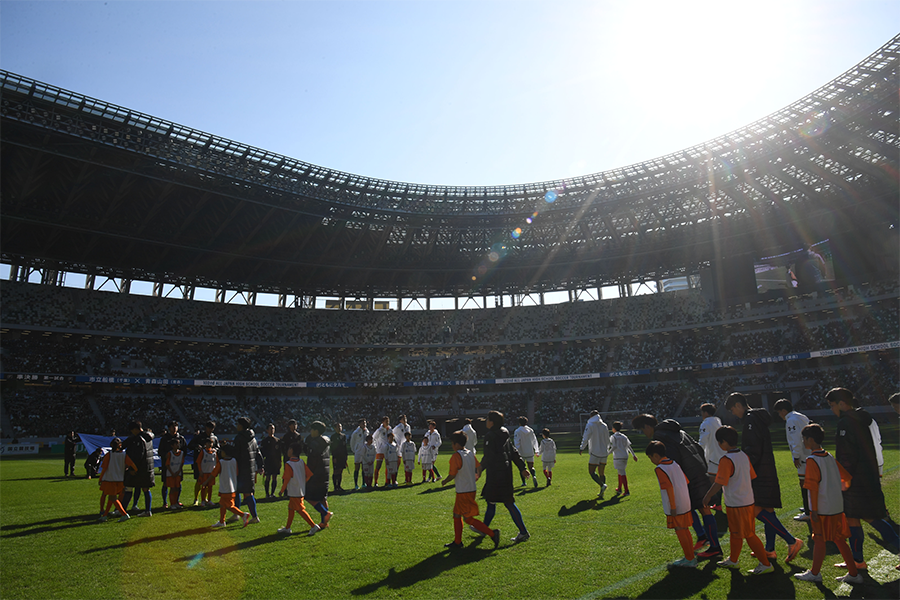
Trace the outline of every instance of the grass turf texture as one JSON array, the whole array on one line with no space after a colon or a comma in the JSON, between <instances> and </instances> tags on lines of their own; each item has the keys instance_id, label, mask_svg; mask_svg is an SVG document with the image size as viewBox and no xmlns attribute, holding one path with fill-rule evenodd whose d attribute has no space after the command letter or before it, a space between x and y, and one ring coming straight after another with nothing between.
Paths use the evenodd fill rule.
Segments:
<instances>
[{"instance_id":1,"label":"grass turf texture","mask_svg":"<svg viewBox=\"0 0 900 600\"><path fill-rule=\"evenodd\" d=\"M647 441L641 434L629 433L640 460L628 462L631 497L615 499L616 471L608 465L606 500L597 501L597 485L587 476L586 456L577 456L578 435L555 435L560 451L551 488L545 488L539 461L536 465L540 487L517 487L516 495L532 540L514 546L510 541L517 531L501 505L491 527L500 527L503 541L495 552L489 539L479 539L465 527L462 550L448 551L442 545L452 540L453 487L426 484L330 497L335 517L327 530L306 538L303 520L295 516L293 536L277 535L287 516L287 501L259 502L261 523L242 529L239 522L223 530L210 529L219 508L161 511L160 486L154 488L154 517L96 523L100 490L95 480L61 478L62 459L4 459L0 464L0 592L4 599L37 598L364 598L741 598L900 597L900 571L893 570L899 559L882 548L877 533L866 524L865 556L870 566L864 585L850 586L833 580L845 571L830 566L841 558L832 547L822 569L823 585L797 581L791 575L811 566L812 550L806 546L792 565L785 564L786 546L779 538L774 573L756 578L745 575L756 563L745 546L736 572L706 561L695 570L666 571L665 564L681 556L675 533L667 529L652 465L641 451ZM806 525L791 520L800 504L796 475L783 444L783 428L772 427L785 507L777 512L790 531L806 540ZM897 427L883 428L886 458L884 487L889 507L897 514L900 480ZM441 452L439 465L445 476L449 451ZM192 490L184 490L182 502L192 501Z\"/></svg>"}]
</instances>

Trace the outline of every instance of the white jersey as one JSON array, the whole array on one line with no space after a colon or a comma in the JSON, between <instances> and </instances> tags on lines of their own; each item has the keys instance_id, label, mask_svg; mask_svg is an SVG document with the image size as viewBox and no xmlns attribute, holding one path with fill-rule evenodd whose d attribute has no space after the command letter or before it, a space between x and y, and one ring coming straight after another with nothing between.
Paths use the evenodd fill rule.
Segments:
<instances>
[{"instance_id":1,"label":"white jersey","mask_svg":"<svg viewBox=\"0 0 900 600\"><path fill-rule=\"evenodd\" d=\"M399 462L400 452L399 448L396 443L388 443L385 447L384 456L385 460L391 465L397 465Z\"/></svg>"},{"instance_id":2,"label":"white jersey","mask_svg":"<svg viewBox=\"0 0 900 600\"><path fill-rule=\"evenodd\" d=\"M624 434L620 432L614 432L609 439L614 459L627 459L629 455L633 456L635 455L631 446L630 439Z\"/></svg>"},{"instance_id":3,"label":"white jersey","mask_svg":"<svg viewBox=\"0 0 900 600\"><path fill-rule=\"evenodd\" d=\"M398 445L398 446L404 443L406 433L411 433L411 428L408 423L399 423L393 428L394 440Z\"/></svg>"},{"instance_id":4,"label":"white jersey","mask_svg":"<svg viewBox=\"0 0 900 600\"><path fill-rule=\"evenodd\" d=\"M471 452L475 452L476 445L477 441L477 435L472 425L467 423L462 429L462 432L466 434L467 438L465 448Z\"/></svg>"},{"instance_id":5,"label":"white jersey","mask_svg":"<svg viewBox=\"0 0 900 600\"><path fill-rule=\"evenodd\" d=\"M425 468L427 468L434 463L435 458L435 454L434 450L430 444L428 445L423 444L419 450L419 461L421 465Z\"/></svg>"},{"instance_id":6,"label":"white jersey","mask_svg":"<svg viewBox=\"0 0 900 600\"><path fill-rule=\"evenodd\" d=\"M811 454L808 460L814 460L819 469L821 478L818 484L818 514L825 516L841 514L844 510L840 471L834 456L824 451ZM811 490L804 490L809 499Z\"/></svg>"},{"instance_id":7,"label":"white jersey","mask_svg":"<svg viewBox=\"0 0 900 600\"><path fill-rule=\"evenodd\" d=\"M433 431L429 431L424 434L429 440L429 447L432 448L434 457L438 455L439 448L442 443L441 435L436 429Z\"/></svg>"},{"instance_id":8,"label":"white jersey","mask_svg":"<svg viewBox=\"0 0 900 600\"><path fill-rule=\"evenodd\" d=\"M699 429L699 444L703 448L705 457L709 466L718 465L721 458L726 453L721 448L715 436L717 430L722 427L722 421L717 417L711 416L705 418L702 422ZM713 468L708 472L714 472Z\"/></svg>"},{"instance_id":9,"label":"white jersey","mask_svg":"<svg viewBox=\"0 0 900 600\"><path fill-rule=\"evenodd\" d=\"M296 457L289 460L285 463L285 469L290 467L292 474L287 486L287 492L288 496L293 498L305 496L307 476L307 468L304 462L301 458Z\"/></svg>"},{"instance_id":10,"label":"white jersey","mask_svg":"<svg viewBox=\"0 0 900 600\"><path fill-rule=\"evenodd\" d=\"M752 468L748 457L743 451L737 450L725 454L720 462L719 469L719 475L721 475L723 466L729 460L735 468L729 477L728 484L723 487L724 499L726 506L738 508L754 505L755 500L751 482L751 476Z\"/></svg>"},{"instance_id":11,"label":"white jersey","mask_svg":"<svg viewBox=\"0 0 900 600\"><path fill-rule=\"evenodd\" d=\"M107 455L109 459L101 476L101 481L110 482L120 482L124 481L126 455L124 451L110 451Z\"/></svg>"},{"instance_id":12,"label":"white jersey","mask_svg":"<svg viewBox=\"0 0 900 600\"><path fill-rule=\"evenodd\" d=\"M391 428L381 425L375 431L372 435L373 437L373 443L376 449L376 454L384 454L386 446L388 445L388 434L392 432Z\"/></svg>"},{"instance_id":13,"label":"white jersey","mask_svg":"<svg viewBox=\"0 0 900 600\"><path fill-rule=\"evenodd\" d=\"M362 449L362 454L361 459L364 465L370 465L374 464L376 457L377 452L374 445L363 444Z\"/></svg>"},{"instance_id":14,"label":"white jersey","mask_svg":"<svg viewBox=\"0 0 900 600\"><path fill-rule=\"evenodd\" d=\"M533 429L526 425L524 425L517 428L514 433L514 445L522 458L528 462L532 462L534 455L539 452L539 446Z\"/></svg>"},{"instance_id":15,"label":"white jersey","mask_svg":"<svg viewBox=\"0 0 900 600\"><path fill-rule=\"evenodd\" d=\"M658 478L666 477L671 484L674 494L675 506L671 505L669 496L667 490L661 488L661 495L664 512L667 516L675 516L685 514L691 512L691 502L688 490L688 481L680 466L669 458L667 458L656 466L657 474Z\"/></svg>"},{"instance_id":16,"label":"white jersey","mask_svg":"<svg viewBox=\"0 0 900 600\"><path fill-rule=\"evenodd\" d=\"M609 428L599 415L593 415L587 422L585 428L582 442L580 447L581 451L587 447L591 455L602 459L607 457L609 452Z\"/></svg>"},{"instance_id":17,"label":"white jersey","mask_svg":"<svg viewBox=\"0 0 900 600\"><path fill-rule=\"evenodd\" d=\"M200 471L204 474L209 474L214 470L217 463L217 454L215 450L208 451L203 449L200 462Z\"/></svg>"},{"instance_id":18,"label":"white jersey","mask_svg":"<svg viewBox=\"0 0 900 600\"><path fill-rule=\"evenodd\" d=\"M456 493L467 493L476 491L476 459L474 453L463 448L457 451L457 455L459 455L462 461L462 466L457 472L454 479Z\"/></svg>"},{"instance_id":19,"label":"white jersey","mask_svg":"<svg viewBox=\"0 0 900 600\"><path fill-rule=\"evenodd\" d=\"M362 455L360 452L360 446L365 444L365 438L369 435L369 431L367 428L357 427L350 436L350 449L354 454L354 458L355 462L362 462Z\"/></svg>"},{"instance_id":20,"label":"white jersey","mask_svg":"<svg viewBox=\"0 0 900 600\"><path fill-rule=\"evenodd\" d=\"M237 485L237 462L235 458L229 459L221 459L217 462L220 468L219 489L219 494L235 493Z\"/></svg>"},{"instance_id":21,"label":"white jersey","mask_svg":"<svg viewBox=\"0 0 900 600\"><path fill-rule=\"evenodd\" d=\"M810 422L809 418L802 414L795 411L791 411L785 416L786 438L792 455L792 459L796 461L800 460L800 465L797 472L801 475L805 473L805 462L811 454L811 451L805 447L801 432Z\"/></svg>"},{"instance_id":22,"label":"white jersey","mask_svg":"<svg viewBox=\"0 0 900 600\"><path fill-rule=\"evenodd\" d=\"M177 453L171 450L168 454L168 465L166 468L166 477L181 477L183 473L182 471L185 453L180 451Z\"/></svg>"},{"instance_id":23,"label":"white jersey","mask_svg":"<svg viewBox=\"0 0 900 600\"><path fill-rule=\"evenodd\" d=\"M410 441L404 441L400 448L400 453L404 463L414 463L416 459L417 451L416 445L413 441L409 440Z\"/></svg>"},{"instance_id":24,"label":"white jersey","mask_svg":"<svg viewBox=\"0 0 900 600\"><path fill-rule=\"evenodd\" d=\"M549 438L545 438L541 440L540 449L540 454L543 462L548 463L555 462L557 449L554 439Z\"/></svg>"}]
</instances>

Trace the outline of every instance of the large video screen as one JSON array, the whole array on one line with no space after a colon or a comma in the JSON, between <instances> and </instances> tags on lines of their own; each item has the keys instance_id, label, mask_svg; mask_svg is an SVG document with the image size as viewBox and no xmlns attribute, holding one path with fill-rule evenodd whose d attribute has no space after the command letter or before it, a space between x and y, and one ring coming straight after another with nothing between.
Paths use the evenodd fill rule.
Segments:
<instances>
[{"instance_id":1,"label":"large video screen","mask_svg":"<svg viewBox=\"0 0 900 600\"><path fill-rule=\"evenodd\" d=\"M808 293L821 290L835 280L831 247L827 239L779 255L761 258L754 263L758 293L766 293L772 290L782 290L791 295Z\"/></svg>"}]
</instances>

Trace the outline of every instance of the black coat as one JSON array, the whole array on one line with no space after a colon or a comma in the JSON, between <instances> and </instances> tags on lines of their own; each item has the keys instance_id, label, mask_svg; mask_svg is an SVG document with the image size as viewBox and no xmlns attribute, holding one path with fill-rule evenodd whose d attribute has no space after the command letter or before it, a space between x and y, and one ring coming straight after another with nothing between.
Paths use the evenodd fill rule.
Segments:
<instances>
[{"instance_id":1,"label":"black coat","mask_svg":"<svg viewBox=\"0 0 900 600\"><path fill-rule=\"evenodd\" d=\"M275 436L266 436L259 444L260 449L264 457L264 464L266 475L276 475L280 473L282 461L282 456L280 446L280 439Z\"/></svg>"},{"instance_id":2,"label":"black coat","mask_svg":"<svg viewBox=\"0 0 900 600\"><path fill-rule=\"evenodd\" d=\"M330 439L323 435L316 437L309 435L305 441L307 459L306 464L313 474L306 482L306 499L312 502L322 501L326 498L329 486L330 474Z\"/></svg>"},{"instance_id":3,"label":"black coat","mask_svg":"<svg viewBox=\"0 0 900 600\"><path fill-rule=\"evenodd\" d=\"M237 493L246 494L253 494L255 485L255 475L263 464L263 459L259 449L252 429L244 429L236 434L233 441L232 451L237 462Z\"/></svg>"},{"instance_id":4,"label":"black coat","mask_svg":"<svg viewBox=\"0 0 900 600\"><path fill-rule=\"evenodd\" d=\"M135 435L131 436L125 440L123 446L127 456L133 461L136 467L137 472L126 471L124 482L125 487L138 488L149 488L155 486L154 454L152 441L153 437L152 433L143 431Z\"/></svg>"},{"instance_id":5,"label":"black coat","mask_svg":"<svg viewBox=\"0 0 900 600\"><path fill-rule=\"evenodd\" d=\"M76 455L76 451L77 445L80 440L79 436L75 434L72 436L66 435L64 442L64 454L65 458L74 461Z\"/></svg>"},{"instance_id":6,"label":"black coat","mask_svg":"<svg viewBox=\"0 0 900 600\"><path fill-rule=\"evenodd\" d=\"M757 477L751 481L756 506L761 507L778 508L782 507L780 487L771 439L770 429L771 417L768 411L762 408L756 408L747 410L743 420L742 441L741 449L748 457Z\"/></svg>"},{"instance_id":7,"label":"black coat","mask_svg":"<svg viewBox=\"0 0 900 600\"><path fill-rule=\"evenodd\" d=\"M331 437L331 443L330 447L333 464L335 470L342 470L348 465L348 455L347 438L344 433L336 434Z\"/></svg>"},{"instance_id":8,"label":"black coat","mask_svg":"<svg viewBox=\"0 0 900 600\"><path fill-rule=\"evenodd\" d=\"M863 409L859 408L841 413L836 428L835 458L852 476L850 487L843 492L844 512L847 518L870 519L880 519L887 515L885 501L878 472L878 468L873 439L869 428L873 418Z\"/></svg>"},{"instance_id":9,"label":"black coat","mask_svg":"<svg viewBox=\"0 0 900 600\"><path fill-rule=\"evenodd\" d=\"M280 447L283 458L283 462L287 462L289 458L288 453L291 445L299 440L302 445L302 439L299 433L288 430L282 437L280 441ZM301 453L304 451L301 448Z\"/></svg>"},{"instance_id":10,"label":"black coat","mask_svg":"<svg viewBox=\"0 0 900 600\"><path fill-rule=\"evenodd\" d=\"M688 489L691 500L692 509L697 510L702 509L702 500L711 486L708 474L707 463L703 449L693 438L683 430L678 422L667 418L655 427L653 439L661 442L665 445L667 456L679 465L688 479Z\"/></svg>"},{"instance_id":11,"label":"black coat","mask_svg":"<svg viewBox=\"0 0 900 600\"><path fill-rule=\"evenodd\" d=\"M481 495L488 502L505 504L514 502L513 493L514 489L512 465L516 465L520 471L528 468L510 441L509 431L504 427L494 427L489 429L484 437L481 465L486 474L485 482Z\"/></svg>"}]
</instances>

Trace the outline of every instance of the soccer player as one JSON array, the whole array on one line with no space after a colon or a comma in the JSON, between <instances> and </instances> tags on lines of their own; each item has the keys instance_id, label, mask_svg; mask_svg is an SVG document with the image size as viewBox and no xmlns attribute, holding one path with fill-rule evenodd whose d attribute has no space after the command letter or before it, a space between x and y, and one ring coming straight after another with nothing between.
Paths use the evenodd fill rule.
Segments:
<instances>
[{"instance_id":1,"label":"soccer player","mask_svg":"<svg viewBox=\"0 0 900 600\"><path fill-rule=\"evenodd\" d=\"M146 509L137 516L152 517L152 497L151 488L155 486L155 473L154 456L152 443L153 433L144 430L140 421L132 421L128 428L131 433L130 437L126 439L123 445L126 453L132 460L137 468L136 473L126 473L125 482L125 491L122 503L126 508L132 499L132 495L137 488L143 491ZM139 499L135 493L133 511Z\"/></svg>"},{"instance_id":2,"label":"soccer player","mask_svg":"<svg viewBox=\"0 0 900 600\"><path fill-rule=\"evenodd\" d=\"M201 477L200 461L202 456L202 450L207 447L207 440L212 442L211 448L214 450L218 448L218 440L214 433L216 426L215 421L208 421L204 426L204 432L200 434L199 429L192 439L188 449L193 456L192 471L195 481L193 506L198 506L198 497L200 496L202 487L200 483ZM209 494L211 495L211 488ZM215 464L214 460L213 469Z\"/></svg>"},{"instance_id":3,"label":"soccer player","mask_svg":"<svg viewBox=\"0 0 900 600\"><path fill-rule=\"evenodd\" d=\"M358 477L363 464L362 460L366 438L369 436L369 431L366 426L366 420L361 418L358 422L358 427L351 433L349 450L354 453L354 485L356 490L359 490Z\"/></svg>"},{"instance_id":4,"label":"soccer player","mask_svg":"<svg viewBox=\"0 0 900 600\"><path fill-rule=\"evenodd\" d=\"M514 433L514 445L520 456L528 464L528 469L534 484L534 488L538 486L534 464L534 460L535 454L539 454L539 448L535 433L528 425L528 418L521 415L518 419L519 426ZM522 481L523 487L526 483L526 480L523 476Z\"/></svg>"},{"instance_id":5,"label":"soccer player","mask_svg":"<svg viewBox=\"0 0 900 600\"><path fill-rule=\"evenodd\" d=\"M542 439L540 449L540 454L542 462L543 473L546 478L546 484L549 488L552 482L552 471L555 465L557 448L555 442L550 436L550 431L547 427L541 430Z\"/></svg>"},{"instance_id":6,"label":"soccer player","mask_svg":"<svg viewBox=\"0 0 900 600\"><path fill-rule=\"evenodd\" d=\"M692 524L698 539L693 550L698 551L704 544L709 544L709 548L695 555L700 559L713 558L722 554L718 536L717 524L708 504L703 502L704 496L711 486L711 482L706 475L707 465L702 448L681 427L677 421L669 419L659 422L653 415L643 414L632 419L633 428L643 433L648 439L661 441L667 449L666 454L679 465L688 479L688 487L692 508ZM702 522L695 512L699 510L702 515Z\"/></svg>"},{"instance_id":7,"label":"soccer player","mask_svg":"<svg viewBox=\"0 0 900 600\"><path fill-rule=\"evenodd\" d=\"M289 450L290 446L299 441L302 445L302 438L299 432L297 431L298 425L296 419L290 419L288 422L288 430L282 437L280 441L280 448L283 458L282 462L287 462L289 459Z\"/></svg>"},{"instance_id":8,"label":"soccer player","mask_svg":"<svg viewBox=\"0 0 900 600\"><path fill-rule=\"evenodd\" d=\"M415 468L417 452L417 449L412 437L411 431L405 434L405 440L400 448L400 453L403 461L405 478L405 484L412 484L412 474Z\"/></svg>"},{"instance_id":9,"label":"soccer player","mask_svg":"<svg viewBox=\"0 0 900 600\"><path fill-rule=\"evenodd\" d=\"M844 511L849 527L849 545L858 569L867 569L863 553L864 536L861 521L867 521L879 532L886 543L896 546L900 545L897 534L885 520L887 511L878 473L877 458L869 427L872 417L863 409L859 408L852 392L845 388L833 388L825 396L833 413L838 417L835 450L835 458L852 477L852 485L843 492ZM845 562L838 565L847 568L849 564Z\"/></svg>"},{"instance_id":10,"label":"soccer player","mask_svg":"<svg viewBox=\"0 0 900 600\"><path fill-rule=\"evenodd\" d=\"M329 509L327 497L330 476L329 472L330 460L330 439L323 434L327 426L321 421L314 421L310 426L310 433L305 442L307 454L307 465L313 474L306 483L306 497L312 505L321 515L320 529L326 528L333 514Z\"/></svg>"},{"instance_id":11,"label":"soccer player","mask_svg":"<svg viewBox=\"0 0 900 600\"><path fill-rule=\"evenodd\" d=\"M236 459L238 467L236 492L240 494L243 498L236 498L235 506L240 506L241 499L247 503L248 509L251 516L250 523L259 523L255 494L255 484L257 473L265 473L263 459L257 444L254 431L250 428L251 423L249 417L239 417L236 422L237 433L233 440L230 454Z\"/></svg>"},{"instance_id":12,"label":"soccer player","mask_svg":"<svg viewBox=\"0 0 900 600\"><path fill-rule=\"evenodd\" d=\"M455 481L456 497L453 510L454 528L454 541L445 545L448 549L462 548L462 541L463 521L471 527L475 528L481 534L490 536L494 543L494 549L499 545L499 530L491 530L483 522L476 518L479 514L479 509L475 498L476 494L476 482L481 473L481 466L474 453L465 448L466 436L462 431L456 431L450 435L451 444L454 452L449 461L449 474L441 483L446 486L450 481Z\"/></svg>"},{"instance_id":13,"label":"soccer player","mask_svg":"<svg viewBox=\"0 0 900 600\"><path fill-rule=\"evenodd\" d=\"M267 499L276 498L277 478L280 473L283 455L280 448L281 441L275 434L276 429L274 423L268 423L266 430L266 436L259 444L259 448L264 458L264 497Z\"/></svg>"},{"instance_id":14,"label":"soccer player","mask_svg":"<svg viewBox=\"0 0 900 600\"><path fill-rule=\"evenodd\" d=\"M411 433L411 428L408 423L406 415L401 415L398 419L398 424L394 426L392 431L394 435L394 440L398 447L406 440L406 433Z\"/></svg>"},{"instance_id":15,"label":"soccer player","mask_svg":"<svg viewBox=\"0 0 900 600\"><path fill-rule=\"evenodd\" d=\"M399 446L396 444L393 432L388 435L388 442L385 448L385 465L387 477L387 485L391 487L397 487L397 474L399 469L400 453Z\"/></svg>"},{"instance_id":16,"label":"soccer player","mask_svg":"<svg viewBox=\"0 0 900 600\"><path fill-rule=\"evenodd\" d=\"M434 463L434 452L429 442L429 438L426 434L423 438L422 444L419 450L419 463L422 469L422 483L435 481L435 476L433 467Z\"/></svg>"},{"instance_id":17,"label":"soccer player","mask_svg":"<svg viewBox=\"0 0 900 600\"><path fill-rule=\"evenodd\" d=\"M713 481L715 478L719 460L724 454L715 438L715 433L722 425L721 420L715 416L716 410L715 404L705 403L699 407L704 420L700 424L698 442L703 449L707 462L707 473Z\"/></svg>"},{"instance_id":18,"label":"soccer player","mask_svg":"<svg viewBox=\"0 0 900 600\"><path fill-rule=\"evenodd\" d=\"M157 450L157 454L161 459L162 463L160 472L161 478L161 483L162 507L164 510L168 508L169 501L167 492L168 484L168 478L164 461L173 447L173 442L177 440L179 447L183 452L188 448L185 439L179 432L179 423L174 420L167 424L166 432L162 434Z\"/></svg>"},{"instance_id":19,"label":"soccer player","mask_svg":"<svg viewBox=\"0 0 900 600\"><path fill-rule=\"evenodd\" d=\"M522 477L527 479L529 475L526 464L521 458L511 442L508 430L503 425L505 416L501 412L493 410L488 413L486 424L488 430L484 440L482 467L488 474L482 490L482 497L489 503L485 513L484 525L489 527L495 513L497 503L504 503L518 530L518 534L511 540L515 543L524 542L531 537L526 528L521 513L514 500L513 491L512 464L516 465Z\"/></svg>"},{"instance_id":20,"label":"soccer player","mask_svg":"<svg viewBox=\"0 0 900 600\"><path fill-rule=\"evenodd\" d=\"M824 429L819 425L814 423L806 426L800 432L805 446L811 453L807 460L807 468L805 472L804 485L809 497L810 521L812 525L814 546L813 553L813 564L809 570L794 575L797 579L814 582L822 582L820 571L826 555L826 542L831 541L837 546L848 568L848 574L837 578L840 581L853 584L863 582L863 578L859 574L851 551L846 540L849 535L849 530L843 510L843 498L842 491L851 485L851 476L832 456L822 449L821 443L824 439Z\"/></svg>"},{"instance_id":21,"label":"soccer player","mask_svg":"<svg viewBox=\"0 0 900 600\"><path fill-rule=\"evenodd\" d=\"M372 478L374 470L374 465L377 453L373 443L373 436L370 434L366 436L363 444L359 448L357 454L360 460L362 466L363 484L368 491L372 488Z\"/></svg>"},{"instance_id":22,"label":"soccer player","mask_svg":"<svg viewBox=\"0 0 900 600\"><path fill-rule=\"evenodd\" d=\"M342 478L344 470L348 468L348 455L347 436L343 432L341 423L335 423L335 433L331 438L330 451L332 459L332 483L336 494L345 491L342 487Z\"/></svg>"},{"instance_id":23,"label":"soccer player","mask_svg":"<svg viewBox=\"0 0 900 600\"><path fill-rule=\"evenodd\" d=\"M117 437L111 441L111 450L103 458L101 465L101 474L98 481L102 494L107 500L106 508L99 518L100 522L105 522L114 504L121 515L119 521L127 521L130 517L119 500L124 488L124 479L126 471L137 471L136 465L124 451L121 439Z\"/></svg>"},{"instance_id":24,"label":"soccer player","mask_svg":"<svg viewBox=\"0 0 900 600\"><path fill-rule=\"evenodd\" d=\"M467 436L466 447L469 451L474 452L476 447L477 441L477 435L472 423L473 422L471 418L465 418L464 420L465 424L461 431Z\"/></svg>"},{"instance_id":25,"label":"soccer player","mask_svg":"<svg viewBox=\"0 0 900 600\"><path fill-rule=\"evenodd\" d=\"M802 549L803 541L794 537L779 520L774 510L782 507L780 488L769 428L771 418L768 410L750 408L747 399L743 394L736 392L729 395L725 404L726 409L743 422L743 430L741 436L741 449L748 457L757 476L751 482L757 510L756 518L764 523L765 539L765 549L768 558L775 559L775 542L776 534L784 539L788 546L788 554L785 560L790 563Z\"/></svg>"},{"instance_id":26,"label":"soccer player","mask_svg":"<svg viewBox=\"0 0 900 600\"><path fill-rule=\"evenodd\" d=\"M201 479L201 486L209 485L219 475L219 481L220 513L218 521L211 528L226 528L225 515L229 510L242 520L244 528L249 524L250 514L242 511L235 506L235 499L238 488L239 467L238 462L232 455L232 447L224 445L217 450L218 458L216 466L211 473Z\"/></svg>"},{"instance_id":27,"label":"soccer player","mask_svg":"<svg viewBox=\"0 0 900 600\"><path fill-rule=\"evenodd\" d=\"M757 476L747 455L738 448L738 435L736 430L728 425L717 429L716 437L725 453L719 463L716 479L703 499L703 504L708 505L713 495L723 489L730 536L730 552L728 558L718 562L718 566L729 567L737 566L744 538L760 563L748 574L755 575L770 573L774 570L762 543L755 533L755 520L756 510L753 487L750 482Z\"/></svg>"},{"instance_id":28,"label":"soccer player","mask_svg":"<svg viewBox=\"0 0 900 600\"><path fill-rule=\"evenodd\" d=\"M645 452L650 460L656 467L655 472L660 486L662 502L664 513L667 517L667 528L675 530L679 542L683 550L684 557L669 564L668 568L679 567L694 568L698 563L692 544L693 540L689 530L692 512L687 479L679 465L666 456L666 449L664 443L657 441L650 441Z\"/></svg>"},{"instance_id":29,"label":"soccer player","mask_svg":"<svg viewBox=\"0 0 900 600\"><path fill-rule=\"evenodd\" d=\"M609 450L609 428L599 415L599 411L593 409L586 424L579 452L580 456L586 447L589 451L589 461L588 465L590 477L601 487L598 496L601 500L607 488L605 471Z\"/></svg>"},{"instance_id":30,"label":"soccer player","mask_svg":"<svg viewBox=\"0 0 900 600\"><path fill-rule=\"evenodd\" d=\"M287 522L285 526L278 529L278 533L290 535L292 531L291 527L295 514L298 513L311 526L308 535L313 535L320 530L319 526L315 523L306 510L304 502L307 480L314 474L299 456L302 451L302 444L295 442L288 450L289 459L285 464L282 487L279 496L286 493L289 499Z\"/></svg>"},{"instance_id":31,"label":"soccer player","mask_svg":"<svg viewBox=\"0 0 900 600\"><path fill-rule=\"evenodd\" d=\"M439 449L442 444L441 434L436 430L436 423L433 419L427 422L428 430L425 435L428 437L430 446L433 456L432 467L435 480L441 478L437 465Z\"/></svg>"},{"instance_id":32,"label":"soccer player","mask_svg":"<svg viewBox=\"0 0 900 600\"><path fill-rule=\"evenodd\" d=\"M811 535L812 531L810 523L808 497L804 484L806 461L812 452L805 447L802 431L810 422L809 418L801 413L794 411L791 401L783 398L775 402L773 409L780 418L785 421L786 437L791 453L794 465L797 470L803 504L803 511L798 515L794 517L795 521L806 521Z\"/></svg>"},{"instance_id":33,"label":"soccer player","mask_svg":"<svg viewBox=\"0 0 900 600\"><path fill-rule=\"evenodd\" d=\"M616 421L612 425L614 432L610 437L610 445L612 449L614 464L618 477L618 483L615 495L625 497L629 496L630 494L626 472L629 454L637 461L637 457L633 450L629 439L621 430L623 425L620 421Z\"/></svg>"},{"instance_id":34,"label":"soccer player","mask_svg":"<svg viewBox=\"0 0 900 600\"><path fill-rule=\"evenodd\" d=\"M166 484L169 491L169 503L171 507L180 509L184 506L180 501L180 494L182 490L183 468L185 453L181 449L180 441L174 437L169 443L170 450L165 455L163 468Z\"/></svg>"},{"instance_id":35,"label":"soccer player","mask_svg":"<svg viewBox=\"0 0 900 600\"><path fill-rule=\"evenodd\" d=\"M383 416L382 423L373 433L373 440L376 450L376 463L375 467L373 487L377 487L379 473L384 460L384 454L387 443L388 434L392 433L389 416ZM388 477L387 470L385 470L385 486L388 482Z\"/></svg>"},{"instance_id":36,"label":"soccer player","mask_svg":"<svg viewBox=\"0 0 900 600\"><path fill-rule=\"evenodd\" d=\"M199 478L196 485L200 488L200 502L205 507L215 506L211 501L212 488L215 483L215 477L210 477L218 462L218 450L214 446L217 442L210 438L206 438L204 447L200 452L197 462L199 473ZM198 506L198 502L196 499L193 506ZM200 483L205 480L205 484Z\"/></svg>"}]
</instances>

